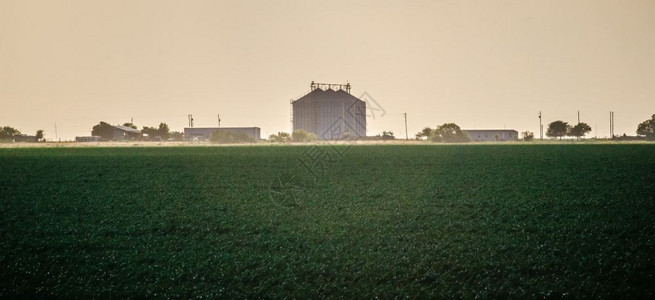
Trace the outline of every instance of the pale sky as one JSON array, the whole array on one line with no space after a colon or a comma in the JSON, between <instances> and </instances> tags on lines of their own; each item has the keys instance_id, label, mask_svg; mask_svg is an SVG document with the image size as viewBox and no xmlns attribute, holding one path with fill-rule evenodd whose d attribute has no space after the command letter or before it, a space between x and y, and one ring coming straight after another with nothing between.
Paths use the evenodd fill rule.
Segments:
<instances>
[{"instance_id":1,"label":"pale sky","mask_svg":"<svg viewBox=\"0 0 655 300\"><path fill-rule=\"evenodd\" d=\"M133 121L139 128L167 122L172 130L181 131L187 124L187 114L194 114L196 127L217 126L216 114L221 114L222 126L260 126L263 138L278 131L289 131L289 99L296 99L308 92L310 82L351 83L354 96L367 92L386 110L386 115L367 120L369 136L391 129L398 137L405 137L402 113L407 113L410 138L422 128L452 121L464 129L513 129L538 133L538 112L543 111L544 125L559 119L576 124L578 109L582 120L595 129L589 136L608 136L608 111L615 110L615 133L634 135L637 125L655 113L655 0L578 1L417 1L287 1L180 1L158 0L58 1L0 0L0 126L11 126L31 135L43 128L48 139L55 140L54 123L62 140L90 134L91 127L102 120L114 124Z\"/></svg>"}]
</instances>

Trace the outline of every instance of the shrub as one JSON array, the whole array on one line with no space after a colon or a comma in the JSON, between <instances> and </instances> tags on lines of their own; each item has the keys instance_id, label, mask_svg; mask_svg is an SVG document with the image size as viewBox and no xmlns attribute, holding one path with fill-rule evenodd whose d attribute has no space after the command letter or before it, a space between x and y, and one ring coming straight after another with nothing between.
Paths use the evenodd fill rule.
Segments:
<instances>
[{"instance_id":1,"label":"shrub","mask_svg":"<svg viewBox=\"0 0 655 300\"><path fill-rule=\"evenodd\" d=\"M278 132L277 134L273 134L269 135L269 141L272 142L286 143L291 141L291 136L289 133L283 132Z\"/></svg>"},{"instance_id":2,"label":"shrub","mask_svg":"<svg viewBox=\"0 0 655 300\"><path fill-rule=\"evenodd\" d=\"M308 132L302 129L297 130L293 131L291 138L293 142L310 142L318 140L316 134Z\"/></svg>"},{"instance_id":3,"label":"shrub","mask_svg":"<svg viewBox=\"0 0 655 300\"><path fill-rule=\"evenodd\" d=\"M226 144L233 143L251 143L255 142L254 138L253 138L245 133L240 132L234 133L227 131L219 130L215 130L210 136L210 141L216 143Z\"/></svg>"}]
</instances>

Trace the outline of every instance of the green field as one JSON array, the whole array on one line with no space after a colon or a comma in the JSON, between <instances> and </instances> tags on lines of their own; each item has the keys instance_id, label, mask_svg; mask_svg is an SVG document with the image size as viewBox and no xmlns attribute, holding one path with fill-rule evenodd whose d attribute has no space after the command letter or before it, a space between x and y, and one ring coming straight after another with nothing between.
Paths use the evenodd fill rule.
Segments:
<instances>
[{"instance_id":1,"label":"green field","mask_svg":"<svg viewBox=\"0 0 655 300\"><path fill-rule=\"evenodd\" d=\"M476 297L639 297L655 297L655 144L554 145L433 145L178 147L0 149L0 297L172 297L305 298Z\"/></svg>"}]
</instances>

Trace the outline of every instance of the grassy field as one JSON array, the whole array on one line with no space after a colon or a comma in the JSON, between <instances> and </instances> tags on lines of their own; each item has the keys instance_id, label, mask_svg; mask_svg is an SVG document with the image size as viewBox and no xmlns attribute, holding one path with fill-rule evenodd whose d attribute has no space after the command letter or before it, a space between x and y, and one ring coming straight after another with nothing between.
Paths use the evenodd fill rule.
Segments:
<instances>
[{"instance_id":1,"label":"grassy field","mask_svg":"<svg viewBox=\"0 0 655 300\"><path fill-rule=\"evenodd\" d=\"M554 145L416 145L209 147L0 149L0 297L14 296L103 297L270 297L275 298L468 297L655 297L655 145Z\"/></svg>"}]
</instances>

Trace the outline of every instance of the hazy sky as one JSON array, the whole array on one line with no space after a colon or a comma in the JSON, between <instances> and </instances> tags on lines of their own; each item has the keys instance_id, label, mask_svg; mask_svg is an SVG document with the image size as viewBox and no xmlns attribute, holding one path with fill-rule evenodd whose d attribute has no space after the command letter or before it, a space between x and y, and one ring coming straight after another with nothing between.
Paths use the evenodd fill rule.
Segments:
<instances>
[{"instance_id":1,"label":"hazy sky","mask_svg":"<svg viewBox=\"0 0 655 300\"><path fill-rule=\"evenodd\" d=\"M351 83L355 97L366 91L386 110L386 116L368 120L369 136L389 130L404 138L403 112L408 114L409 136L426 127L453 121L465 129L502 128L534 131L538 137L538 112L543 110L544 124L559 119L575 124L578 109L583 120L598 130L590 135L608 136L608 111L615 110L615 132L635 135L636 125L655 113L655 0L578 1L306 1L164 1L114 0L108 1L0 0L0 126L10 125L28 134L44 128L47 138L55 139L54 123L61 139L90 134L91 127L102 120L114 124L133 121L139 128L165 122L174 130L181 131L187 124L187 114L194 114L196 126L216 126L216 115L220 113L223 126L260 126L263 137L278 131L289 131L289 101L309 92L309 82Z\"/></svg>"}]
</instances>

